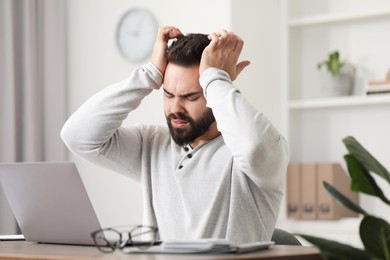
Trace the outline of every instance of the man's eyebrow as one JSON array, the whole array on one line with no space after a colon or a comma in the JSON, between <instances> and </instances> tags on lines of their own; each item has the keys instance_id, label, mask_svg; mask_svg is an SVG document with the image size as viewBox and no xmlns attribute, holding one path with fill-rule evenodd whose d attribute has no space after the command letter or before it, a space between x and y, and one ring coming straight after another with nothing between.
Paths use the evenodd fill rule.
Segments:
<instances>
[{"instance_id":1,"label":"man's eyebrow","mask_svg":"<svg viewBox=\"0 0 390 260\"><path fill-rule=\"evenodd\" d=\"M180 96L180 97L187 98L188 98L195 95L203 93L200 91L197 92L192 92L181 95Z\"/></svg>"},{"instance_id":2,"label":"man's eyebrow","mask_svg":"<svg viewBox=\"0 0 390 260\"><path fill-rule=\"evenodd\" d=\"M185 94L179 95L179 96L183 98L187 98L195 95L203 93L201 92L203 91L199 91L197 92L190 92ZM169 95L174 95L168 91L164 88L163 87L164 92Z\"/></svg>"},{"instance_id":3,"label":"man's eyebrow","mask_svg":"<svg viewBox=\"0 0 390 260\"><path fill-rule=\"evenodd\" d=\"M169 95L174 95L168 91L164 88L163 87L164 92Z\"/></svg>"}]
</instances>

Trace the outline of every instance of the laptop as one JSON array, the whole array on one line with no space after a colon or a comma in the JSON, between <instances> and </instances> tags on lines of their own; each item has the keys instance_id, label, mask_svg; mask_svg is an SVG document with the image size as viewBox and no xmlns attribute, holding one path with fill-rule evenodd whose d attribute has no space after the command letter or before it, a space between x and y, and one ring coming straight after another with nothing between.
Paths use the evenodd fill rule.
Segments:
<instances>
[{"instance_id":1,"label":"laptop","mask_svg":"<svg viewBox=\"0 0 390 260\"><path fill-rule=\"evenodd\" d=\"M94 245L93 239L90 237L91 232L102 228L90 200L84 185L75 165L73 162L38 162L36 163L24 163L0 164L0 183L16 219L24 236L25 240L43 243L87 245Z\"/></svg>"}]
</instances>

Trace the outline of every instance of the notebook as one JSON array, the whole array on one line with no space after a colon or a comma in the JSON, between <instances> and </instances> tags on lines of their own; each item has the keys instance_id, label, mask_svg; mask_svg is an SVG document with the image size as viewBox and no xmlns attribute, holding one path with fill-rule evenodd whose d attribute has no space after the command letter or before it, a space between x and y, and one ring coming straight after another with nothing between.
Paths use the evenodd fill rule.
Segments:
<instances>
[{"instance_id":1,"label":"notebook","mask_svg":"<svg viewBox=\"0 0 390 260\"><path fill-rule=\"evenodd\" d=\"M93 240L90 235L92 231L102 228L101 227L81 178L74 163L70 162L38 162L36 163L26 163L0 164L0 183L25 239L31 241L45 243L86 245L94 245Z\"/></svg>"}]
</instances>

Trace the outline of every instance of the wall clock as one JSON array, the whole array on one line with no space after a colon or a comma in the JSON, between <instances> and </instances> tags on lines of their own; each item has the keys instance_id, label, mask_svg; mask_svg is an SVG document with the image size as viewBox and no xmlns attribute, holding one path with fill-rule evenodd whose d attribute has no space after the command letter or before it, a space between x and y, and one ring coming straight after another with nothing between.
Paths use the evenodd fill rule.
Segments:
<instances>
[{"instance_id":1,"label":"wall clock","mask_svg":"<svg viewBox=\"0 0 390 260\"><path fill-rule=\"evenodd\" d=\"M127 12L123 16L120 21L117 28L117 44L121 54L126 58L131 61L142 61L149 57L152 52L157 32L158 26L157 21L154 16L151 12L145 9L132 9Z\"/></svg>"}]
</instances>

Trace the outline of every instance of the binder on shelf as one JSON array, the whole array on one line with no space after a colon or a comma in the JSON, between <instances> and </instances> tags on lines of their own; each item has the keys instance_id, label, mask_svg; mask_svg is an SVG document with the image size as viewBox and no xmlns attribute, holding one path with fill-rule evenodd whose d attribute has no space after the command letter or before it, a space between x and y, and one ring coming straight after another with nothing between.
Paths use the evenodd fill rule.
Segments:
<instances>
[{"instance_id":1,"label":"binder on shelf","mask_svg":"<svg viewBox=\"0 0 390 260\"><path fill-rule=\"evenodd\" d=\"M347 209L335 201L331 195L327 192L323 186L323 180L329 183L346 196L352 201L357 204L359 203L359 199L358 194L351 191L350 188L350 178L340 165L336 163L319 163L317 166L317 177L318 207L318 219L327 220L332 220L339 219L343 217L357 217L358 214Z\"/></svg>"},{"instance_id":2,"label":"binder on shelf","mask_svg":"<svg viewBox=\"0 0 390 260\"><path fill-rule=\"evenodd\" d=\"M301 219L317 219L317 184L316 163L301 163L301 178L300 187L302 199L302 215Z\"/></svg>"},{"instance_id":3,"label":"binder on shelf","mask_svg":"<svg viewBox=\"0 0 390 260\"><path fill-rule=\"evenodd\" d=\"M289 218L296 219L300 219L301 217L302 209L300 185L301 180L301 176L300 163L291 163L288 165L287 176L287 217Z\"/></svg>"}]
</instances>

